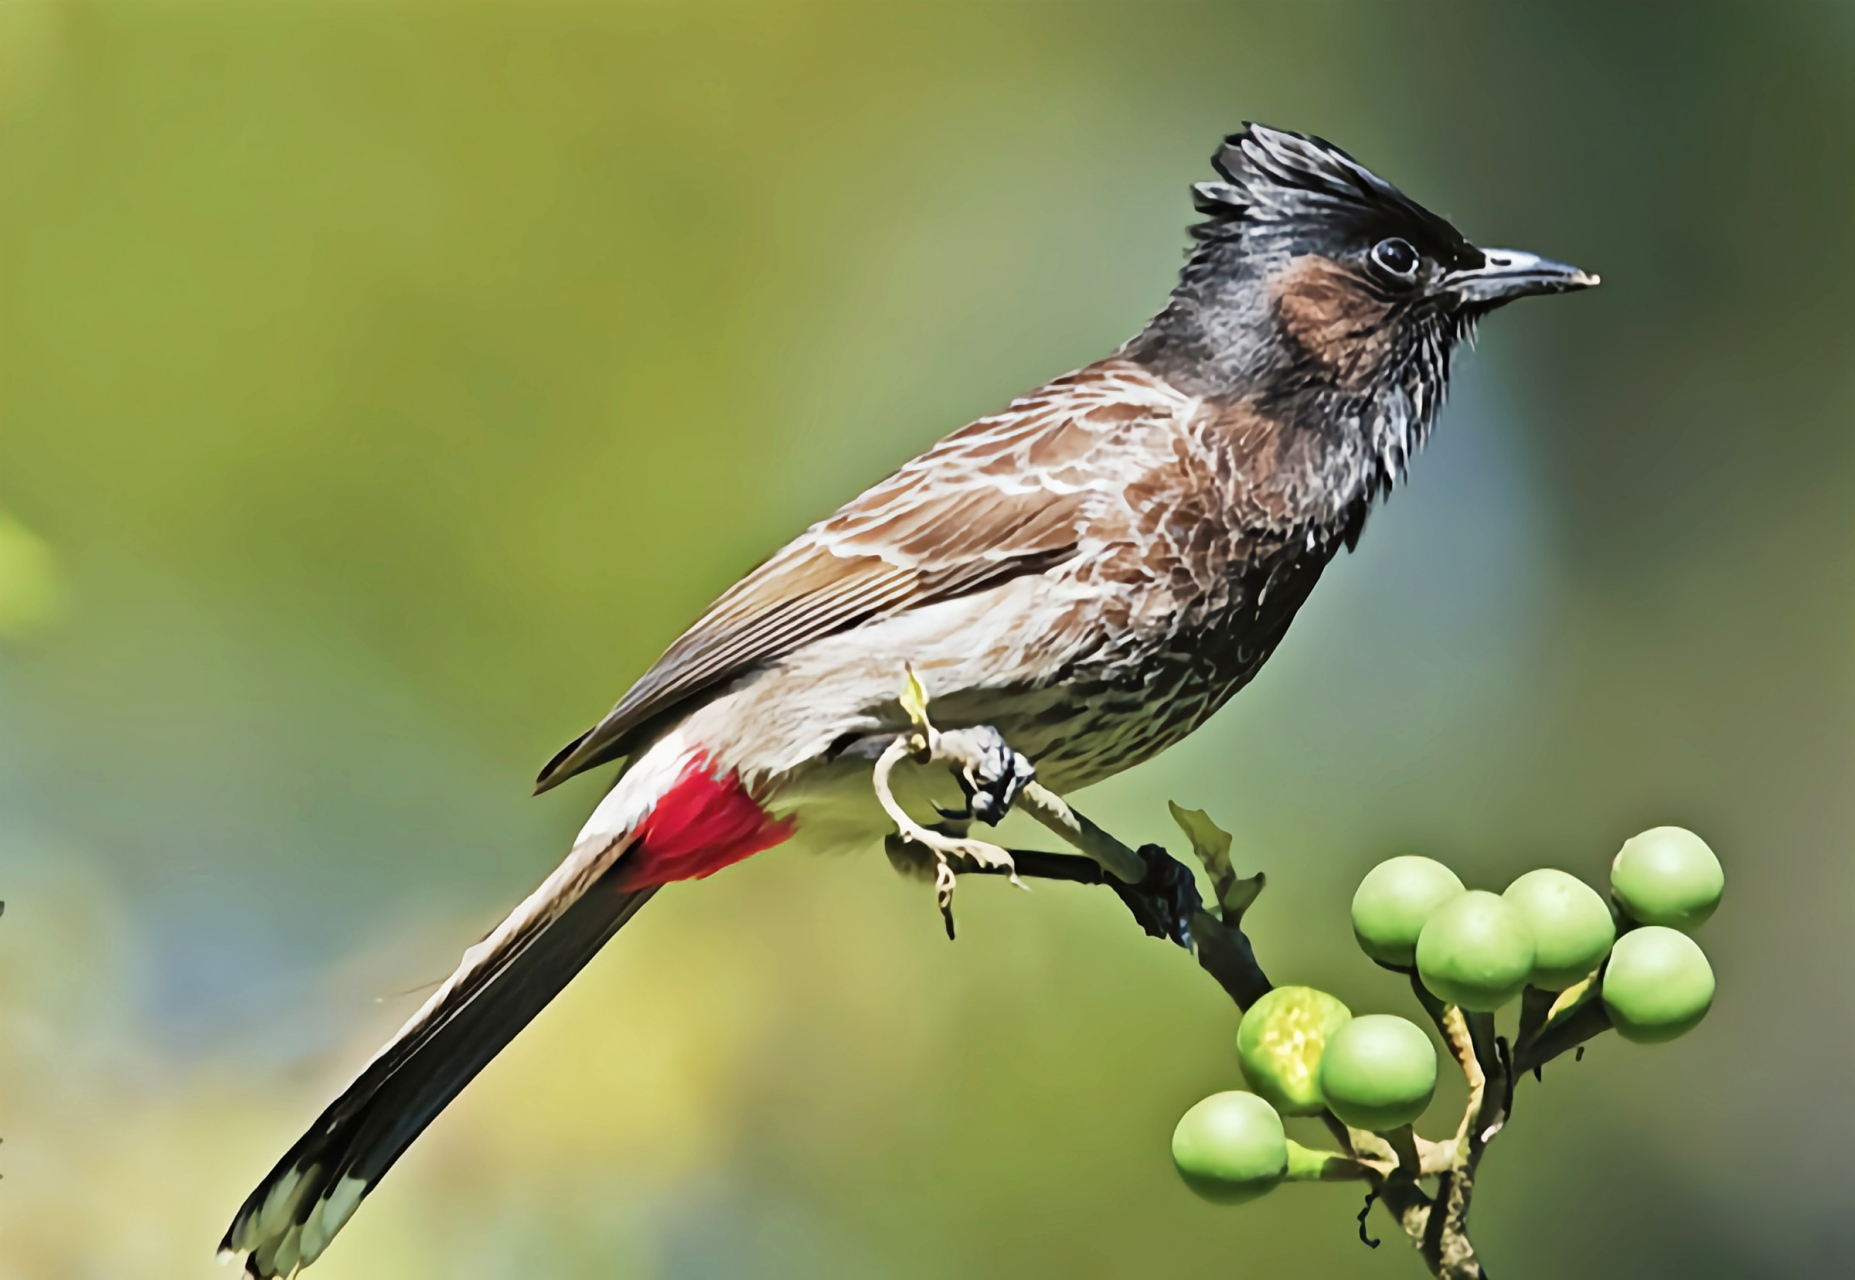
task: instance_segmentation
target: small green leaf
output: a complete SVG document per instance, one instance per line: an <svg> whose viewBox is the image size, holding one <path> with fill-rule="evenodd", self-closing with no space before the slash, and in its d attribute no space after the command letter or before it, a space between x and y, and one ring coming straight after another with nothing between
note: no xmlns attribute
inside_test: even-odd
<svg viewBox="0 0 1855 1280"><path fill-rule="evenodd" d="M1597 973L1593 972L1582 981L1562 991L1553 1002L1539 1031L1533 1038L1569 1019L1582 1005L1598 994Z"/></svg>
<svg viewBox="0 0 1855 1280"><path fill-rule="evenodd" d="M1240 923L1242 916L1253 903L1265 886L1266 876L1259 872L1249 877L1237 878L1219 893L1219 899L1224 921L1228 924Z"/></svg>
<svg viewBox="0 0 1855 1280"><path fill-rule="evenodd" d="M1225 924L1235 925L1264 888L1265 878L1261 873L1245 878L1237 877L1229 855L1233 837L1220 828L1201 810L1188 810L1169 800L1170 812L1191 843L1195 854L1210 876Z"/></svg>
<svg viewBox="0 0 1855 1280"><path fill-rule="evenodd" d="M905 666L906 678L900 701L901 708L916 728L924 730L930 726L927 715L928 695L910 663Z"/></svg>
<svg viewBox="0 0 1855 1280"><path fill-rule="evenodd" d="M1188 810L1169 800L1170 812L1191 843L1195 854L1204 865L1214 882L1235 877L1229 854L1233 837L1218 827L1203 810Z"/></svg>

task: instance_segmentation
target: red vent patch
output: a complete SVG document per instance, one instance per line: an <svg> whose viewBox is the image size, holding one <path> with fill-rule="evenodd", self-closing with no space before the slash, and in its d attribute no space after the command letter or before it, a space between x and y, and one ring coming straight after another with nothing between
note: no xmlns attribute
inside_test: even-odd
<svg viewBox="0 0 1855 1280"><path fill-rule="evenodd" d="M678 779L639 824L635 840L621 860L621 885L627 889L637 889L703 877L788 839L797 826L792 820L774 821L747 792L733 770L718 776L707 753L699 752L692 756Z"/></svg>

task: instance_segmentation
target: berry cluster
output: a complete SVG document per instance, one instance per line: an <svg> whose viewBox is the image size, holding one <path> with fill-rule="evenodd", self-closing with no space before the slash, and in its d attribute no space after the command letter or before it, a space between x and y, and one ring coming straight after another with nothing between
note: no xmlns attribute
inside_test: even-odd
<svg viewBox="0 0 1855 1280"><path fill-rule="evenodd" d="M1422 856L1395 857L1373 868L1352 898L1352 927L1363 951L1381 966L1412 975L1414 991L1440 1029L1487 1043L1457 1053L1467 1069L1491 1052L1507 1081L1607 1027L1640 1044L1671 1040L1696 1026L1711 1005L1715 982L1707 959L1688 933L1712 915L1725 885L1720 862L1700 838L1681 828L1659 827L1628 840L1612 863L1609 902L1577 877L1550 868L1527 872L1500 894L1468 889L1448 867ZM1252 1092L1218 1092L1189 1109L1174 1131L1171 1154L1191 1189L1220 1204L1253 1200L1283 1182L1359 1177L1421 1176L1463 1163L1441 1143L1424 1142L1409 1127L1429 1106L1438 1082L1438 1058L1430 1036L1414 1022L1386 1013L1356 1016L1336 997L1311 987L1277 987L1249 1005L1237 1033L1238 1059ZM1304 1148L1286 1136L1282 1116L1321 1116L1346 1142L1348 1154ZM1519 1026L1512 1043L1492 1036L1492 1014L1519 998ZM1473 1130L1467 1121L1454 1143L1465 1147Z"/></svg>

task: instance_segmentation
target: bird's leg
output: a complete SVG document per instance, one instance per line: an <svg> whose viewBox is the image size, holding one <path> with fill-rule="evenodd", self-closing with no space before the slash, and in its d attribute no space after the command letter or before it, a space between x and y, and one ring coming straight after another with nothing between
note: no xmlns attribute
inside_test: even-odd
<svg viewBox="0 0 1855 1280"><path fill-rule="evenodd" d="M894 797L890 779L894 766L902 760L912 756L910 736L905 735L893 741L877 761L873 774L873 784L879 801L896 826L902 840L925 847L943 867L951 860L983 870L1008 872L1018 884L1012 855L1002 847L967 836L957 830L940 830L924 826L914 820Z"/></svg>
<svg viewBox="0 0 1855 1280"><path fill-rule="evenodd" d="M963 831L932 830L916 822L896 800L889 780L895 765L905 758L924 764L947 762L958 766L956 777L968 797L968 814L946 815L963 823L974 818L995 825L1017 801L1037 820L1091 858L1125 885L1137 885L1149 878L1150 861L1095 825L1035 779L1035 770L1029 759L1013 749L994 726L979 726L942 732L934 728L927 715L927 693L910 666L899 702L912 723L911 730L896 737L877 760L871 781L879 801L896 825L898 834L890 842L891 861L906 862L906 845L918 845L933 855L937 897L951 938L954 931L950 902L959 869L1002 871L1024 888L1009 850L965 835ZM1162 934L1189 946L1191 914L1199 907L1191 885L1155 884L1152 888L1167 900L1167 925Z"/></svg>
<svg viewBox="0 0 1855 1280"><path fill-rule="evenodd" d="M871 780L878 799L898 829L891 840L923 847L933 856L936 894L950 940L955 932L951 903L958 869L965 867L1006 873L1014 884L1024 887L1010 853L1001 847L957 833L930 829L916 822L895 798L890 780L895 765L909 757L923 763L952 759L985 786L985 779L996 771L995 781L1008 781L1016 775L1008 759L1004 770L995 770L981 743L968 736L948 741L950 735L939 734L925 718L926 699L911 669L903 702L916 726L890 743L875 764ZM1004 741L993 733L1000 747Z"/></svg>

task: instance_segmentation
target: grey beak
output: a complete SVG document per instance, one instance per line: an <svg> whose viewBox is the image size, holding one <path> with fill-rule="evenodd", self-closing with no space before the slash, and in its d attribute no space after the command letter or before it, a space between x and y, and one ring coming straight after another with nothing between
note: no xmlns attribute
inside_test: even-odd
<svg viewBox="0 0 1855 1280"><path fill-rule="evenodd" d="M1451 272L1444 280L1445 287L1455 292L1465 304L1484 307L1496 306L1523 296L1568 292L1598 285L1601 278L1575 267L1522 251L1503 249L1483 249L1484 263L1481 267Z"/></svg>

